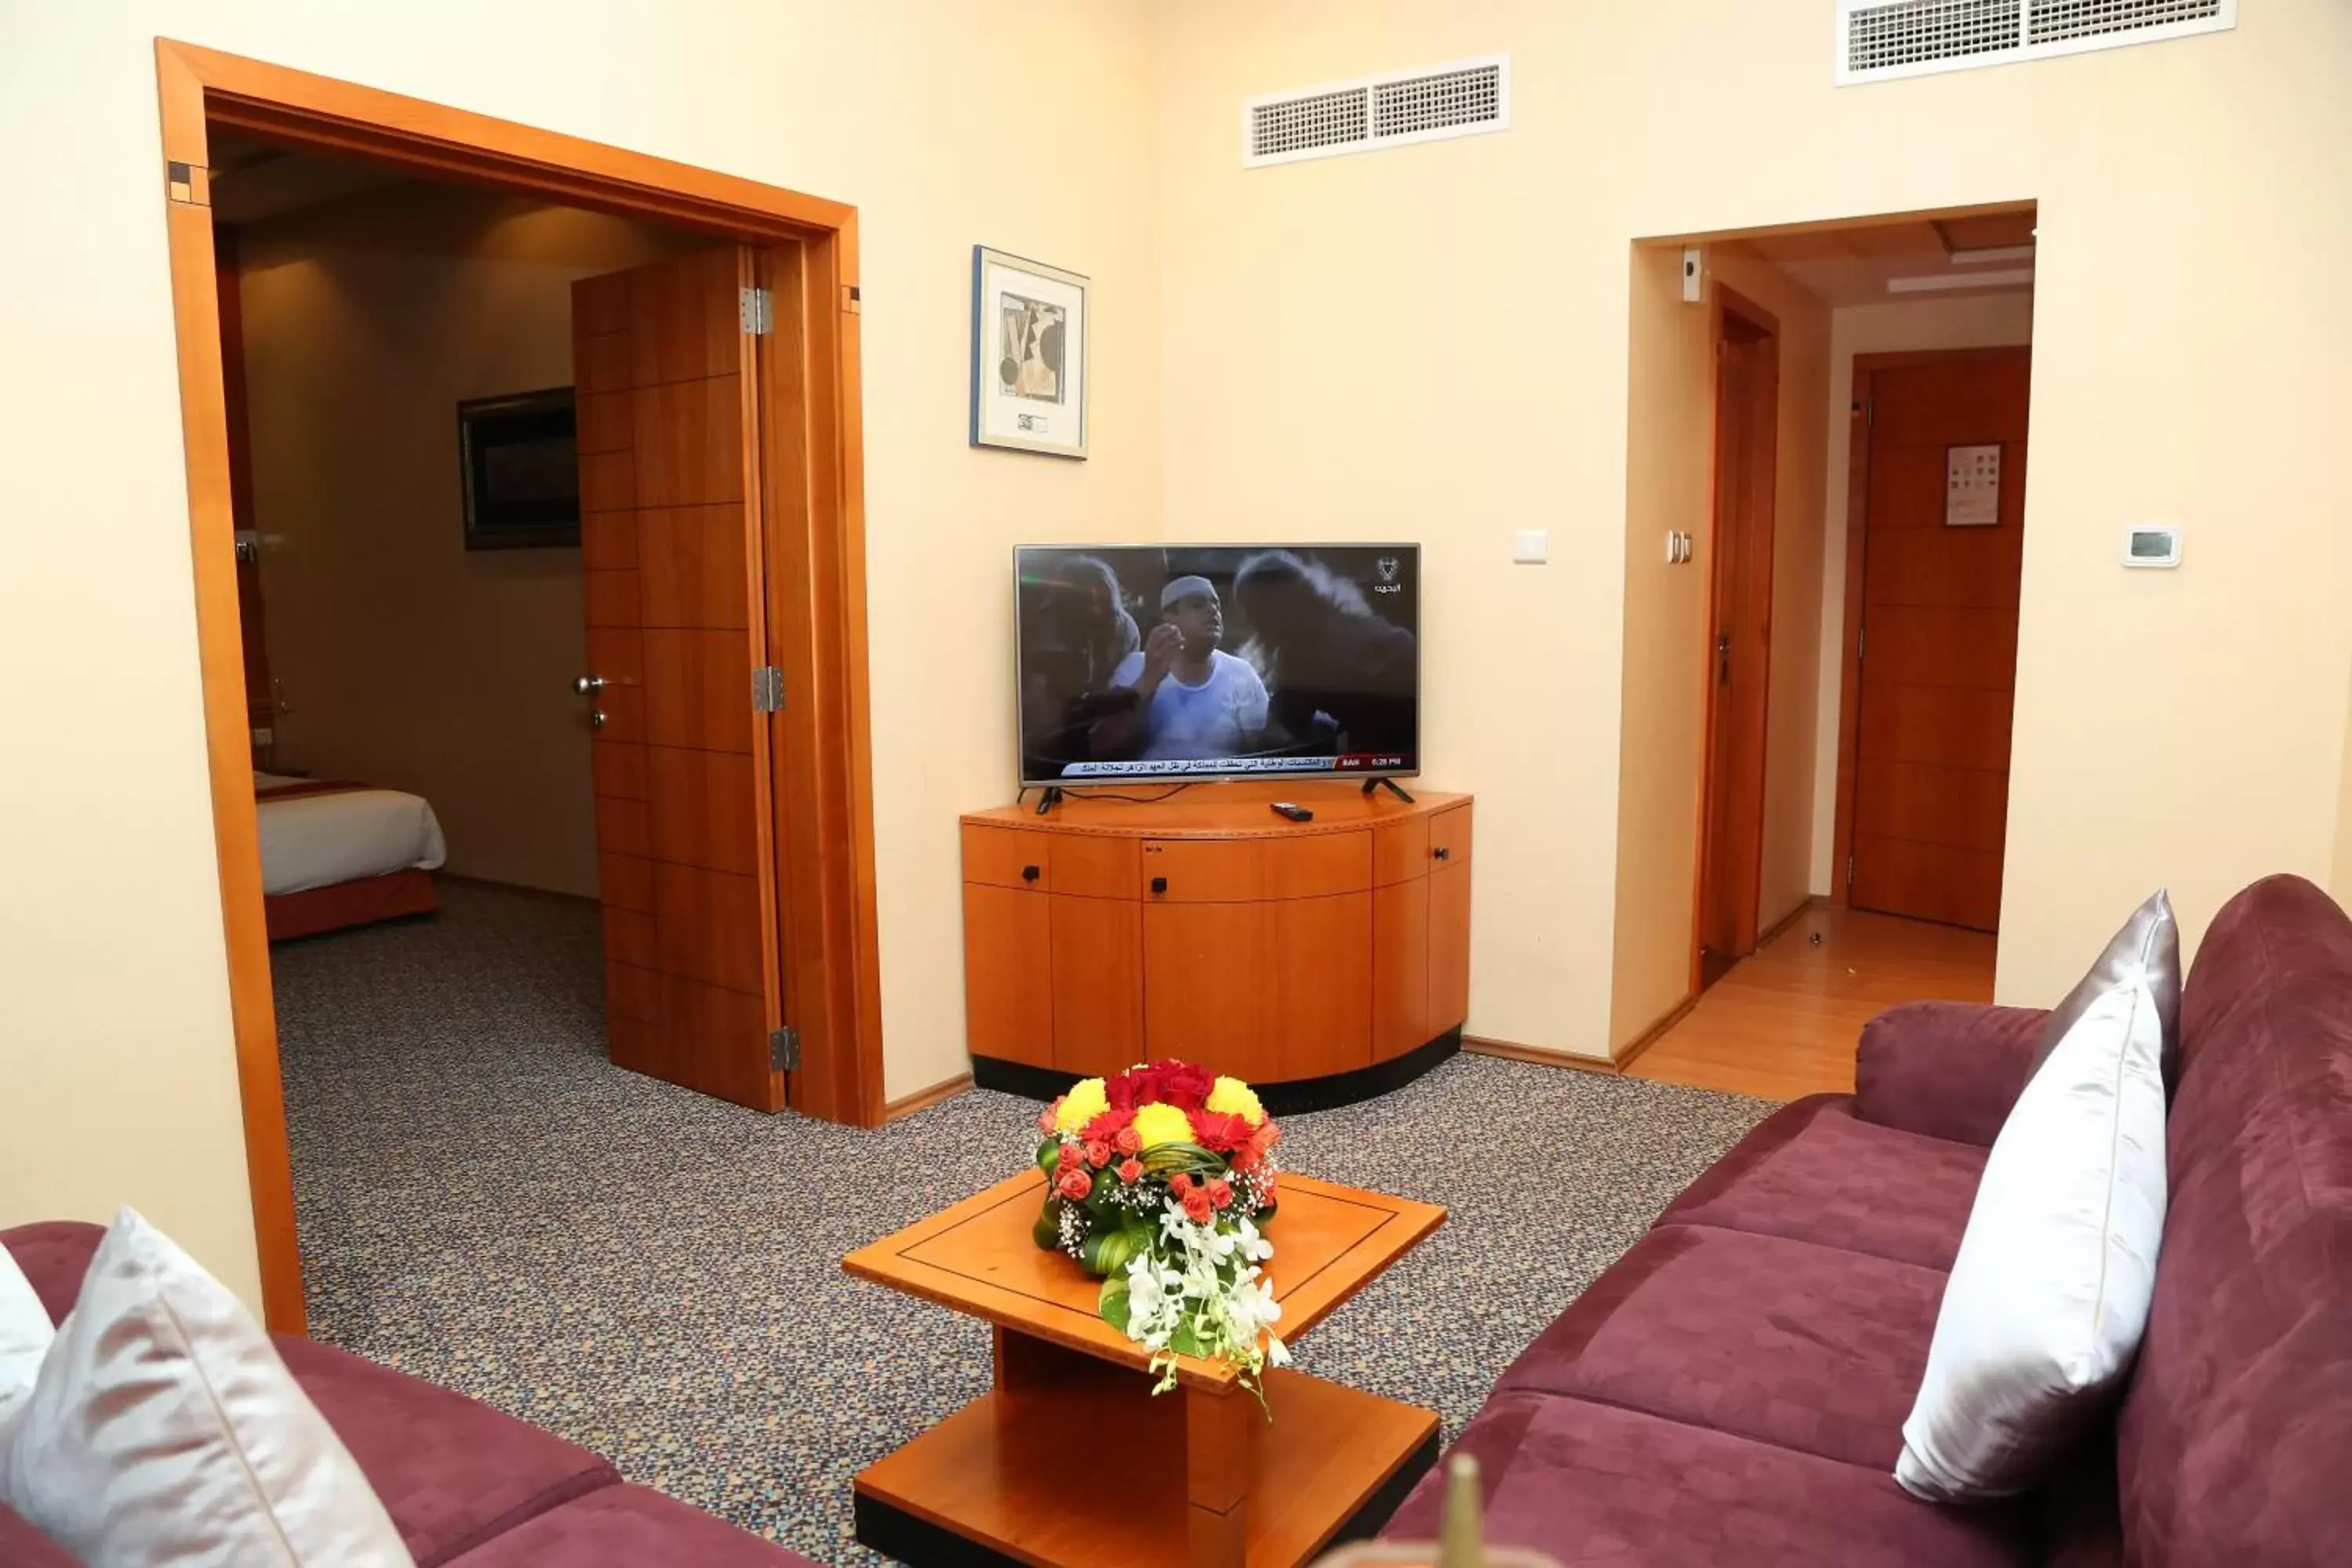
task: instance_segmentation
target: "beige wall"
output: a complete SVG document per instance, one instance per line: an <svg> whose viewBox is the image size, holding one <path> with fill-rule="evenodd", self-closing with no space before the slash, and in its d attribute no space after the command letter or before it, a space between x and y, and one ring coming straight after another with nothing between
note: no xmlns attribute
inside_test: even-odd
<svg viewBox="0 0 2352 1568"><path fill-rule="evenodd" d="M1616 1052L1684 1002L1690 989L1710 657L1715 379L1712 300L1726 284L1776 317L1780 328L1769 682L1768 686L1759 930L1802 902L1811 848L1816 658L1822 547L1822 389L1828 349L1828 311L1773 268L1733 256L1708 256L1703 305L1683 301L1680 247L1633 247L1629 338L1622 675L1612 959L1607 1050ZM1692 560L1669 565L1663 541L1670 529L1693 535Z"/></svg>
<svg viewBox="0 0 2352 1568"><path fill-rule="evenodd" d="M1834 816L1847 562L1853 363L1856 354L2025 344L2032 341L2033 305L2031 293L2015 292L1956 299L1909 300L1839 308L1832 313L1826 396L1826 513L1820 581L1817 681L1819 722L1813 762L1811 848L1808 869L1810 891L1827 895L1834 890Z"/></svg>
<svg viewBox="0 0 2352 1568"><path fill-rule="evenodd" d="M2325 873L2334 847L2352 626L2352 563L2333 466L2347 393L2321 343L2344 344L2352 298L2281 283L2283 266L2352 243L2341 153L2352 141L2352 10L2328 0L2252 5L2229 35L1860 88L1832 86L1830 31L1813 5L1703 0L1671 5L1193 0L1160 10L1166 517L1171 533L1308 526L1424 538L1431 777L1481 795L1472 1028L1552 1049L1599 1055L1612 1037L1612 938L1625 874L1682 858L1651 843L1619 862L1620 700L1625 686L1629 407L1628 243L2026 198L2040 201L2034 419L2000 996L2050 1000L2153 883L2168 881L2193 936L2229 890L2268 869ZM1238 166L1236 106L1250 94L1505 49L1513 53L1513 128L1506 133L1248 172ZM2176 573L2125 572L2115 560L2123 524L2157 517L2187 526L2187 563ZM1210 324L1245 299L1270 322L1242 356ZM1511 568L1510 530L1549 526L1553 565Z"/></svg>
<svg viewBox="0 0 2352 1568"><path fill-rule="evenodd" d="M1 768L0 1061L0 1223L136 1204L250 1297L256 1285L201 731L151 40L167 35L857 204L861 214L866 466L886 1092L899 1096L963 1071L955 814L1008 799L1013 774L1007 574L1013 542L1155 531L1160 384L1150 15L1142 6L1048 0L1019 13L913 0L692 6L583 0L554 19L541 10L422 0L383 13L211 0L135 0L102 6L0 7L0 127L10 145L42 148L11 186L12 245L0 247L7 387L0 395L0 662L34 765ZM1093 277L1092 460L1081 464L966 447L971 246L982 241Z"/></svg>
<svg viewBox="0 0 2352 1568"><path fill-rule="evenodd" d="M597 891L587 707L568 688L585 664L579 549L468 552L463 546L457 403L571 384L570 282L637 265L695 243L603 215L533 204L468 189L403 183L246 227L240 237L257 525L268 542L261 563L271 669L289 707L275 720L276 766L411 790L430 800L446 832L450 871L583 896Z"/></svg>

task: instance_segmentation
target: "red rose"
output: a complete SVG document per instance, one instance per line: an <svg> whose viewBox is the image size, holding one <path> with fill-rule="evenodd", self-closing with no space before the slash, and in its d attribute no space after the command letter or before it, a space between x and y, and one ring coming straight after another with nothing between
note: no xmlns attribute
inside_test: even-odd
<svg viewBox="0 0 2352 1568"><path fill-rule="evenodd" d="M1057 1164L1062 1170L1066 1171L1078 1162L1080 1152L1075 1143L1064 1142L1059 1145L1057 1156Z"/></svg>
<svg viewBox="0 0 2352 1568"><path fill-rule="evenodd" d="M1085 1152L1087 1163L1097 1170L1108 1164L1111 1157L1111 1147L1104 1142L1089 1140L1085 1146Z"/></svg>
<svg viewBox="0 0 2352 1568"><path fill-rule="evenodd" d="M1189 1112L1202 1109L1213 1088L1213 1077L1201 1067L1176 1061L1164 1061L1157 1065L1159 1100Z"/></svg>
<svg viewBox="0 0 2352 1568"><path fill-rule="evenodd" d="M1171 1177L1169 1184L1171 1194L1180 1200L1184 1199L1193 1187L1193 1180L1188 1173L1179 1173Z"/></svg>
<svg viewBox="0 0 2352 1568"><path fill-rule="evenodd" d="M1078 1168L1069 1168L1063 1171L1057 1179L1056 1189L1064 1198L1073 1202L1083 1201L1090 1194L1093 1179L1086 1170Z"/></svg>
<svg viewBox="0 0 2352 1568"><path fill-rule="evenodd" d="M1139 1137L1130 1126L1120 1129L1112 1140L1113 1147L1123 1155L1132 1156L1140 1152L1141 1146Z"/></svg>
<svg viewBox="0 0 2352 1568"><path fill-rule="evenodd" d="M1139 1105L1149 1102L1149 1095L1143 1091L1149 1088L1149 1069L1137 1067L1105 1080L1106 1100L1111 1110L1131 1113Z"/></svg>
<svg viewBox="0 0 2352 1568"><path fill-rule="evenodd" d="M1119 1165L1118 1173L1122 1183L1132 1184L1139 1181L1144 1173L1142 1165L1139 1160L1129 1157Z"/></svg>
<svg viewBox="0 0 2352 1568"><path fill-rule="evenodd" d="M1201 1110L1192 1112L1190 1119L1199 1145L1213 1152L1225 1153L1233 1151L1254 1136L1255 1129L1240 1115Z"/></svg>
<svg viewBox="0 0 2352 1568"><path fill-rule="evenodd" d="M1234 1192L1229 1182L1221 1177L1213 1179L1207 1183L1204 1190L1212 1205L1220 1210L1231 1205Z"/></svg>
<svg viewBox="0 0 2352 1568"><path fill-rule="evenodd" d="M1056 1128L1058 1113L1064 1101L1061 1098L1057 1098L1038 1116L1036 1123L1041 1131L1052 1133Z"/></svg>
<svg viewBox="0 0 2352 1568"><path fill-rule="evenodd" d="M1202 1189L1194 1189L1182 1198L1182 1207L1188 1218L1195 1224L1205 1224L1211 1219L1213 1211L1208 1193Z"/></svg>

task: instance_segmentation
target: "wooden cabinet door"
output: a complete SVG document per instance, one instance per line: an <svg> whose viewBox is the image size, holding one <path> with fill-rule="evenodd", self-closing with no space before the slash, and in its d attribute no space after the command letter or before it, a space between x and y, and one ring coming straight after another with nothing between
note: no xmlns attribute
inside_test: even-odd
<svg viewBox="0 0 2352 1568"><path fill-rule="evenodd" d="M1050 909L1052 1066L1077 1077L1115 1074L1138 1062L1144 1056L1142 910L1134 900L1049 894L1042 900Z"/></svg>
<svg viewBox="0 0 2352 1568"><path fill-rule="evenodd" d="M1429 982L1430 890L1426 875L1377 888L1374 893L1371 979L1371 1058L1375 1062L1391 1060L1424 1044L1440 1031L1432 1025Z"/></svg>
<svg viewBox="0 0 2352 1568"><path fill-rule="evenodd" d="M757 548L753 341L740 331L739 289L750 277L751 253L725 245L573 284L573 351L587 663L593 718L596 826L605 929L608 1053L618 1065L768 1111L785 1105L785 1078L772 1064L769 1035L783 1019L774 863L768 850L769 735L751 710L751 670L764 662L765 629L753 562Z"/></svg>
<svg viewBox="0 0 2352 1568"><path fill-rule="evenodd" d="M1260 1059L1261 995L1265 984L1266 955L1257 905L1178 901L1143 903L1145 1041L1150 1057L1174 1056L1221 1070L1220 1063Z"/></svg>
<svg viewBox="0 0 2352 1568"><path fill-rule="evenodd" d="M1327 1076L1368 1067L1371 1061L1372 893L1360 892L1271 901L1262 907L1263 939L1265 950L1259 1037L1261 1058L1276 1062L1275 1081ZM1364 847L1369 872L1369 842Z"/></svg>
<svg viewBox="0 0 2352 1568"><path fill-rule="evenodd" d="M1042 1068L1053 1067L1053 990L1050 954L1050 900L1046 895L977 883L964 884L964 959L968 1047L972 1054Z"/></svg>
<svg viewBox="0 0 2352 1568"><path fill-rule="evenodd" d="M1471 900L1471 866L1465 861L1448 863L1433 870L1428 879L1428 985L1429 1035L1433 1037L1460 1026L1466 1020L1469 994L1469 951Z"/></svg>

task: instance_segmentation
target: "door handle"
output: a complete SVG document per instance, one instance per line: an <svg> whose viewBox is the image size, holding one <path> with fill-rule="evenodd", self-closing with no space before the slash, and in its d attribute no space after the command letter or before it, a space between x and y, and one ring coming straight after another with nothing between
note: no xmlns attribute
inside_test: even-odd
<svg viewBox="0 0 2352 1568"><path fill-rule="evenodd" d="M1021 873L1023 879L1027 882L1033 882L1038 879L1041 873L1041 868L1034 864L1024 865Z"/></svg>
<svg viewBox="0 0 2352 1568"><path fill-rule="evenodd" d="M575 679L572 686L577 695L588 696L607 687L610 683L606 679L593 675L583 675Z"/></svg>
<svg viewBox="0 0 2352 1568"><path fill-rule="evenodd" d="M1442 862L1446 861L1450 858L1450 847L1439 846L1433 848L1433 855L1435 859Z"/></svg>
<svg viewBox="0 0 2352 1568"><path fill-rule="evenodd" d="M1164 894L1168 888L1168 878L1164 877L1153 877L1150 883L1150 891L1155 894Z"/></svg>
<svg viewBox="0 0 2352 1568"><path fill-rule="evenodd" d="M592 730L601 730L606 726L608 721L606 713L600 710L590 712L589 719Z"/></svg>

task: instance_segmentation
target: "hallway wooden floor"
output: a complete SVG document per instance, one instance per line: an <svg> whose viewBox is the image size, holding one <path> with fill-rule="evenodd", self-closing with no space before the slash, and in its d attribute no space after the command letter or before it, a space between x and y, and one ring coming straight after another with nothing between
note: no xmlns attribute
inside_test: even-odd
<svg viewBox="0 0 2352 1568"><path fill-rule="evenodd" d="M1830 907L1812 909L1705 993L1691 1012L1643 1052L1625 1069L1628 1076L1783 1100L1818 1092L1852 1090L1855 1046L1863 1025L1878 1012L1899 1002L1926 999L1991 1000L1996 939L1991 934Z"/></svg>

